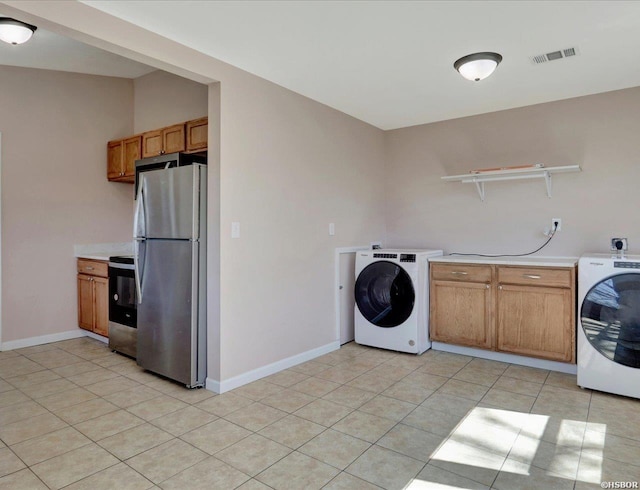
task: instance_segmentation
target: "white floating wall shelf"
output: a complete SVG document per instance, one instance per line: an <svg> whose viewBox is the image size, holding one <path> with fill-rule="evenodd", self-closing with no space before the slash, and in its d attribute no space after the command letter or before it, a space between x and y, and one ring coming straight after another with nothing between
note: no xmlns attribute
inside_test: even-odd
<svg viewBox="0 0 640 490"><path fill-rule="evenodd" d="M551 174L556 173L578 172L582 170L579 165L567 165L569 166L547 167L540 166L538 167L507 169L499 170L485 171L460 175L440 177L442 180L451 182L474 183L482 201L485 199L485 190L484 186L485 182L528 179L544 179L546 184L547 196L551 198Z"/></svg>

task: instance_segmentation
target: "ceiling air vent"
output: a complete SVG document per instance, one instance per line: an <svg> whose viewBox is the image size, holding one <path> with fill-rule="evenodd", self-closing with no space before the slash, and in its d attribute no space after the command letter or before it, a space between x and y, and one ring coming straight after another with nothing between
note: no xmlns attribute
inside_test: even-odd
<svg viewBox="0 0 640 490"><path fill-rule="evenodd" d="M545 63L551 61L573 56L579 54L577 47L571 47L569 48L563 49L550 52L543 54L533 56L529 57L533 64L538 64Z"/></svg>

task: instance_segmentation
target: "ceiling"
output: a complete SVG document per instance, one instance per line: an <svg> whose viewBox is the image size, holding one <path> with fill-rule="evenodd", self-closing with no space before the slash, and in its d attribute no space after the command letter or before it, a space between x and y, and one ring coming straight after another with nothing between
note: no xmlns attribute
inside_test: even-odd
<svg viewBox="0 0 640 490"><path fill-rule="evenodd" d="M125 1L87 0L83 3L140 26L283 86L383 129L392 129L631 87L640 85L640 1L367 1L287 1L129 0ZM492 76L480 82L466 81L452 68L456 58L479 51L494 51L503 55L503 61ZM576 47L579 55L535 65L530 57L570 47ZM48 57L55 67L68 55L61 51Z"/></svg>
<svg viewBox="0 0 640 490"><path fill-rule="evenodd" d="M133 79L154 71L154 68L74 40L43 29L39 27L31 40L23 45L15 46L0 42L0 65L5 65L92 74L96 75L120 77ZM0 16L4 16L0 11Z"/></svg>

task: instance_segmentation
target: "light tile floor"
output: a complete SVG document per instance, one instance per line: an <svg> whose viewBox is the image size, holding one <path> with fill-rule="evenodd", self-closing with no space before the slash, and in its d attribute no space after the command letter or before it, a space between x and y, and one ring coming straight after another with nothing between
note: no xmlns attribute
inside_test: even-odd
<svg viewBox="0 0 640 490"><path fill-rule="evenodd" d="M640 478L640 401L577 388L574 376L435 351L416 356L348 344L337 351L221 395L202 390L189 390L140 369L132 360L112 352L101 342L85 338L0 353L0 489L228 489L450 489L596 489L603 482L637 482Z"/></svg>

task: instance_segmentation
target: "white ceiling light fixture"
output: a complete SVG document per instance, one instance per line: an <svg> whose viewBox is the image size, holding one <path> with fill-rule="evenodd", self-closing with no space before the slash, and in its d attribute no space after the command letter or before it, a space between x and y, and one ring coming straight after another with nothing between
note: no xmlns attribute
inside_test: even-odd
<svg viewBox="0 0 640 490"><path fill-rule="evenodd" d="M0 40L13 45L21 44L26 42L31 38L37 27L8 17L0 17Z"/></svg>
<svg viewBox="0 0 640 490"><path fill-rule="evenodd" d="M484 79L491 75L502 60L502 56L500 54L492 52L482 52L468 55L461 58L454 63L454 68L466 79L472 81L479 81Z"/></svg>

